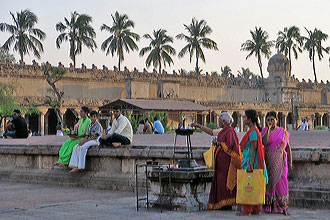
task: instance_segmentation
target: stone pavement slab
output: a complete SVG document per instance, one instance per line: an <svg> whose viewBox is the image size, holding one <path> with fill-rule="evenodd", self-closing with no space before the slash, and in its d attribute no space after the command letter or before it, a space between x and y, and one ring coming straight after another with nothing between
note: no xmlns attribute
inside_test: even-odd
<svg viewBox="0 0 330 220"><path fill-rule="evenodd" d="M125 219L133 220L137 219L146 220L152 219L165 220L188 219L194 220L213 219L295 219L329 219L330 214L330 210L314 210L289 208L290 216L284 216L280 214L267 214L263 213L259 216L236 216L236 211L203 211L190 213L164 210L162 214L158 209L151 209L147 210L142 208L136 213L135 204L135 194L131 193L119 192L81 188L72 188L8 182L0 181L0 220L57 220L62 219L71 220L83 220L90 219L107 220L112 219L116 220Z"/></svg>
<svg viewBox="0 0 330 220"><path fill-rule="evenodd" d="M290 138L290 142L292 146L298 146L321 147L330 147L330 131L290 131L291 135ZM61 145L64 141L68 139L68 136L57 136L52 135L48 136L36 136L30 137L26 139L0 139L0 145L15 145L19 144L26 145ZM140 135L133 135L133 145L138 146L173 146L174 142L174 134L165 134L159 135L145 134ZM191 141L193 146L209 146L211 143L211 137L204 133L194 133L191 137ZM181 146L185 146L186 141L184 136L178 136L177 144ZM240 140L243 137L244 133L241 132L237 134Z"/></svg>

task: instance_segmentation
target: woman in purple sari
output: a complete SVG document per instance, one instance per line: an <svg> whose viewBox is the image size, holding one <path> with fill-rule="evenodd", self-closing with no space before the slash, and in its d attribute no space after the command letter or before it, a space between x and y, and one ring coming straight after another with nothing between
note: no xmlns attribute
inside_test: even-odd
<svg viewBox="0 0 330 220"><path fill-rule="evenodd" d="M264 211L270 213L283 213L284 215L288 215L289 191L287 175L288 175L288 170L291 170L292 166L292 158L291 151L289 143L289 139L290 135L285 129L277 126L277 117L275 112L268 112L266 116L266 121L268 126L263 129L262 133L265 157L265 161L266 163L269 180L266 186L266 193Z"/></svg>

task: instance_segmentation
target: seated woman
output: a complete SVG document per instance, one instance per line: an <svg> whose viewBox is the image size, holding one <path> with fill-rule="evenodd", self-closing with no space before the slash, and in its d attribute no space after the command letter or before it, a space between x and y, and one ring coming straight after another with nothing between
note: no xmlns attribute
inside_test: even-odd
<svg viewBox="0 0 330 220"><path fill-rule="evenodd" d="M61 147L59 153L59 159L57 163L54 165L62 167L65 166L69 164L73 149L73 147L77 145L85 136L86 131L88 126L91 122L92 121L88 118L89 108L85 106L83 106L82 108L81 106L80 114L81 118L78 123L77 135L73 136L68 140L64 142L64 143Z"/></svg>
<svg viewBox="0 0 330 220"><path fill-rule="evenodd" d="M266 116L266 121L268 126L264 128L262 132L264 149L265 155L265 159L268 170L269 182L266 187L266 193L264 211L270 213L283 213L284 215L288 215L289 192L288 179L287 180L288 170L292 170L292 156L289 141L290 134L283 128L277 126L277 116L276 112L268 112Z"/></svg>
<svg viewBox="0 0 330 220"><path fill-rule="evenodd" d="M222 130L217 134L217 138L213 141L213 145L216 146L215 155L215 169L209 197L208 209L217 209L228 210L232 209L231 205L232 206L236 204L236 187L237 179L236 177L237 169L241 169L240 168L239 141L236 133L234 129L231 125L233 120L231 114L224 112L220 114L218 122L220 127ZM214 136L214 131L198 124L193 123L192 126L194 127L198 127L202 130L210 135Z"/></svg>
<svg viewBox="0 0 330 220"><path fill-rule="evenodd" d="M145 121L144 129L145 130L143 130L145 134L153 134L153 128L152 124L147 117L146 119L145 117L144 123Z"/></svg>
<svg viewBox="0 0 330 220"><path fill-rule="evenodd" d="M266 185L268 182L268 178L266 166L264 158L264 152L262 142L262 138L260 132L260 126L259 126L257 114L255 110L246 110L244 117L243 115L244 125L248 125L249 129L243 137L240 143L241 159L241 169L251 171L254 169L261 169L264 171L264 175L266 179ZM256 214L261 214L261 205L243 205L243 213L241 213L245 215ZM265 187L264 185L259 187Z"/></svg>
<svg viewBox="0 0 330 220"><path fill-rule="evenodd" d="M143 134L144 132L144 128L145 124L144 120L140 120L136 134Z"/></svg>
<svg viewBox="0 0 330 220"><path fill-rule="evenodd" d="M90 147L94 145L99 145L99 142L98 137L103 134L102 133L102 128L101 124L97 121L98 119L98 113L95 111L91 111L90 116L91 120L91 124L89 124L86 133L86 137L82 140L74 147L69 165L70 168L74 168L68 172L72 173L77 172L82 169L85 169L85 164L87 152L89 148Z"/></svg>

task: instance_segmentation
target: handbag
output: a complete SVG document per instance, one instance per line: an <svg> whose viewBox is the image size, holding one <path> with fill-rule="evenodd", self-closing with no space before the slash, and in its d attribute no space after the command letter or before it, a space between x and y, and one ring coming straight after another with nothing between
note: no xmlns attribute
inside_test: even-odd
<svg viewBox="0 0 330 220"><path fill-rule="evenodd" d="M213 169L214 169L215 165L215 160L214 156L215 152L215 146L212 145L209 149L209 150L203 153L205 163L208 168Z"/></svg>
<svg viewBox="0 0 330 220"><path fill-rule="evenodd" d="M264 174L263 169L254 169L253 172L248 172L245 170L237 170L237 191L236 202L237 204L252 205L256 205L265 204L265 198L266 180L264 176Z"/></svg>

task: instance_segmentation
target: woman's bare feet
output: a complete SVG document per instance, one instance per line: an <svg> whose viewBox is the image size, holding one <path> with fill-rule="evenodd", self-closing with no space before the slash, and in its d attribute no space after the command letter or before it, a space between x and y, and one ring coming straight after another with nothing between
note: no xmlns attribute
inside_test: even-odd
<svg viewBox="0 0 330 220"><path fill-rule="evenodd" d="M73 168L73 169L68 172L71 173L75 173L79 172L79 169L77 168Z"/></svg>
<svg viewBox="0 0 330 220"><path fill-rule="evenodd" d="M287 210L285 210L281 213L283 213L283 215L288 216L289 214Z"/></svg>
<svg viewBox="0 0 330 220"><path fill-rule="evenodd" d="M121 143L114 142L113 144L112 142L113 147L117 148L121 146Z"/></svg>

